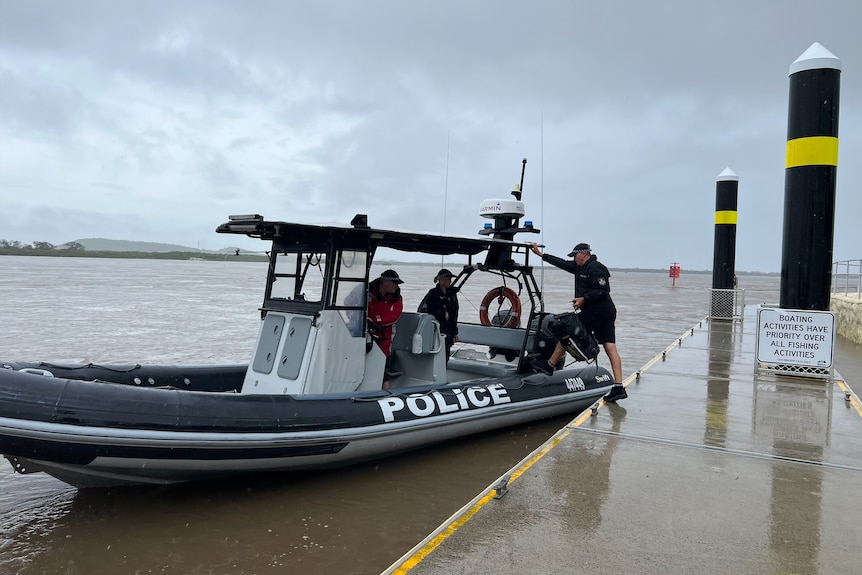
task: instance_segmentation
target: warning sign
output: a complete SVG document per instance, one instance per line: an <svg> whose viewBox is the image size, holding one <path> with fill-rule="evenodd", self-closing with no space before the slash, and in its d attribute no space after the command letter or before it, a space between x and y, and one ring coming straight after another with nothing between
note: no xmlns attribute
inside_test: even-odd
<svg viewBox="0 0 862 575"><path fill-rule="evenodd" d="M796 310L769 308L759 308L758 316L757 362L828 368L832 367L835 331L834 313L826 311Z"/></svg>

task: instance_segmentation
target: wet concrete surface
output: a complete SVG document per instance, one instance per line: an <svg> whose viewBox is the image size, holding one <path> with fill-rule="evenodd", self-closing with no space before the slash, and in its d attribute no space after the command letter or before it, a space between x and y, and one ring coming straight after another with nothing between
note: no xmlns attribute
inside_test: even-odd
<svg viewBox="0 0 862 575"><path fill-rule="evenodd" d="M704 322L684 335L628 382L629 398L617 404L601 404L594 415L585 412L512 471L505 495L497 499L493 488L481 494L385 573L435 574L692 573L856 574L862 571L862 497L862 411L857 396L847 401L844 390L862 383L838 372L846 383L754 373L756 314L747 310L744 322ZM859 357L853 344L837 350L836 366L846 365L852 373Z"/></svg>

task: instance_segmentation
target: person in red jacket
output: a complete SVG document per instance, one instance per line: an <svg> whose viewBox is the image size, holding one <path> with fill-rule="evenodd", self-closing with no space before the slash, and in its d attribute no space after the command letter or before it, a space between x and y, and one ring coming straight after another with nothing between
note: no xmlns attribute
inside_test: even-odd
<svg viewBox="0 0 862 575"><path fill-rule="evenodd" d="M403 283L396 271L391 269L385 271L376 279L369 284L368 297L367 317L374 330L378 332L377 344L386 357L386 364L382 389L389 389L389 373L391 365L391 346L395 323L403 312L403 303L399 285Z"/></svg>

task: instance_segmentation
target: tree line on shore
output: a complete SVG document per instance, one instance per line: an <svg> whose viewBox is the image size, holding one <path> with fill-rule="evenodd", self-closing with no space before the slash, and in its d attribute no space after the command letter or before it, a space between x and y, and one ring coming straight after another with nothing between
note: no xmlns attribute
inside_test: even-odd
<svg viewBox="0 0 862 575"><path fill-rule="evenodd" d="M15 240L0 239L0 250L20 250L24 251L33 250L41 251L60 250L85 251L85 246L78 242L70 242L57 246L49 242L39 241L35 241L31 244L23 244L22 242Z"/></svg>
<svg viewBox="0 0 862 575"><path fill-rule="evenodd" d="M79 257L151 259L196 260L221 261L267 261L266 256L261 254L243 254L238 250L234 253L173 251L165 252L124 251L104 250L88 250L80 242L71 242L57 246L47 242L35 241L31 244L24 244L18 241L11 241L0 238L0 255L42 256L61 257Z"/></svg>
<svg viewBox="0 0 862 575"><path fill-rule="evenodd" d="M217 261L267 261L268 257L260 253L241 253L238 249L232 253L218 252L173 251L163 252L151 252L127 250L122 251L114 250L88 250L80 242L71 242L57 246L47 242L34 242L30 244L23 244L18 241L10 241L0 238L0 255L52 256L57 257L91 257L114 258L147 259L198 260ZM433 267L439 265L435 263L388 261L379 261L377 265L425 265ZM666 269L641 268L610 268L614 271L629 271L666 272ZM738 271L737 275L779 275L777 272ZM686 273L697 274L703 274L712 273L711 270L686 270Z"/></svg>

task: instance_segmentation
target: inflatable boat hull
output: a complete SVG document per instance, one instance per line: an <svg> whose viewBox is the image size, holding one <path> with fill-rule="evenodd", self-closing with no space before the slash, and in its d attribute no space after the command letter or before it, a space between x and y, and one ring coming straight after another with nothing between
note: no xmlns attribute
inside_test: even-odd
<svg viewBox="0 0 862 575"><path fill-rule="evenodd" d="M559 371L552 376L515 374L504 378L484 378L453 384L331 395L301 396L246 395L227 390L241 368L226 366L220 371L212 367L102 367L76 368L75 374L99 380L85 380L56 376L66 368L25 365L8 366L0 371L0 450L20 473L42 471L79 488L128 484L164 484L255 472L319 469L342 466L391 455L459 437L561 415L578 413L599 400L613 381L606 370L595 365ZM123 383L105 381L115 373L123 373ZM175 383L159 387L159 378ZM209 384L218 391L202 391ZM37 372L43 368L55 377Z"/></svg>

